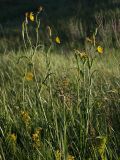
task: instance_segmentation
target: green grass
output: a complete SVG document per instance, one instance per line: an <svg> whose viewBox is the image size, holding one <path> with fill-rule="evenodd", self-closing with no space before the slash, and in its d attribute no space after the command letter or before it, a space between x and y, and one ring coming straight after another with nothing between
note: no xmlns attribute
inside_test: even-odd
<svg viewBox="0 0 120 160"><path fill-rule="evenodd" d="M1 159L6 160L51 160L55 159L58 160L56 156L57 151L59 150L63 160L68 160L68 154L74 156L75 160L95 160L102 159L119 160L120 156L119 152L120 142L120 116L119 118L120 112L120 68L119 57L120 59L119 51L110 49L105 51L101 56L96 53L96 56L91 67L88 64L88 60L83 60L77 55L72 51L68 54L64 55L55 53L55 52L46 54L44 51L37 51L31 59L25 58L30 56L30 51L24 52L20 51L16 53L12 52L0 55L0 94L1 92L0 101L0 153ZM26 80L25 76L29 71L33 76L30 81ZM36 139L33 138L33 134L37 132L36 128L42 128ZM17 139L14 139L14 133Z"/></svg>

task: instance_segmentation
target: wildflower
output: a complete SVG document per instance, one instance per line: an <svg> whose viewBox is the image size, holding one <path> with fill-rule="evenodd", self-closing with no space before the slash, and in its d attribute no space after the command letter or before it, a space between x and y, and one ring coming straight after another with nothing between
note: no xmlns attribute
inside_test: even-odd
<svg viewBox="0 0 120 160"><path fill-rule="evenodd" d="M9 146L14 153L16 152L16 145L17 137L15 133L12 133L8 135L6 140L7 140Z"/></svg>
<svg viewBox="0 0 120 160"><path fill-rule="evenodd" d="M39 135L37 133L33 133L35 134L32 134L32 138L34 142L38 142L39 140Z"/></svg>
<svg viewBox="0 0 120 160"><path fill-rule="evenodd" d="M97 47L97 52L100 54L104 53L103 52L103 48L100 46Z"/></svg>
<svg viewBox="0 0 120 160"><path fill-rule="evenodd" d="M42 128L37 128L33 134L32 135L32 139L34 143L34 145L33 143L34 147L40 147L41 145L40 135Z"/></svg>
<svg viewBox="0 0 120 160"><path fill-rule="evenodd" d="M34 17L33 12L30 12L29 17L31 21L34 21Z"/></svg>
<svg viewBox="0 0 120 160"><path fill-rule="evenodd" d="M55 154L55 160L61 160L62 156L62 154L58 149Z"/></svg>
<svg viewBox="0 0 120 160"><path fill-rule="evenodd" d="M59 44L61 43L60 38L58 36L55 38L55 42Z"/></svg>
<svg viewBox="0 0 120 160"><path fill-rule="evenodd" d="M50 27L51 26L47 26L47 32L50 38L52 35L52 31Z"/></svg>
<svg viewBox="0 0 120 160"><path fill-rule="evenodd" d="M9 137L11 141L15 143L17 138L18 137L14 134L16 133L12 133L12 135L11 133Z"/></svg>
<svg viewBox="0 0 120 160"><path fill-rule="evenodd" d="M34 17L33 12L28 13L30 12L26 12L25 15L25 22L28 23L28 18L32 21L34 21L35 18Z"/></svg>
<svg viewBox="0 0 120 160"><path fill-rule="evenodd" d="M27 72L25 76L25 78L28 82L29 81L33 80L33 76L34 77L32 72Z"/></svg>
<svg viewBox="0 0 120 160"><path fill-rule="evenodd" d="M68 160L75 160L74 156L68 154L67 159Z"/></svg>
<svg viewBox="0 0 120 160"><path fill-rule="evenodd" d="M29 112L22 111L21 114L23 122L27 125L29 124L27 123L29 123L31 118L30 117L28 113Z"/></svg>

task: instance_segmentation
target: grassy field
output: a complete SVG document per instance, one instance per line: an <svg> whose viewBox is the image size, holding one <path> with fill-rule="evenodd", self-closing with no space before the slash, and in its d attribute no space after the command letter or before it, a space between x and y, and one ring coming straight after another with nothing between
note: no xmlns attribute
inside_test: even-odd
<svg viewBox="0 0 120 160"><path fill-rule="evenodd" d="M120 127L120 108L119 110L120 102L120 67L119 60L120 56L118 51L113 50L107 50L101 55L95 55L98 56L94 59L91 68L88 64L88 59L81 59L81 57L73 52L66 55L54 53L47 54L39 50L32 58L32 60L29 59L30 55L30 50L26 53L21 52L17 53L10 53L0 56L0 90L1 94L0 99L0 132L1 136L0 141L0 155L2 160L36 160L40 159L51 160L55 159L58 160L62 159L73 160L73 159L92 160L102 159L119 160L120 135L119 131Z"/></svg>
<svg viewBox="0 0 120 160"><path fill-rule="evenodd" d="M2 48L0 56L0 138L0 160L82 160L120 160L120 155L119 151L120 147L120 94L120 58L119 49L111 49L106 47L102 47L97 40L97 33L94 33L92 39L87 37L82 48L74 46L74 49L63 48L61 39L56 35L52 36L53 32L49 26L47 26L47 32L41 36L46 36L44 45L39 38L39 19L34 19L35 14L28 17L32 22L27 21L28 15L26 15L25 20L22 24L22 32L23 43L19 50L11 49L6 45L5 41L1 40ZM16 40L11 42L21 46L20 42ZM35 28L36 29L31 28L31 23ZM30 31L34 31L35 35ZM33 41L31 39L35 37Z"/></svg>

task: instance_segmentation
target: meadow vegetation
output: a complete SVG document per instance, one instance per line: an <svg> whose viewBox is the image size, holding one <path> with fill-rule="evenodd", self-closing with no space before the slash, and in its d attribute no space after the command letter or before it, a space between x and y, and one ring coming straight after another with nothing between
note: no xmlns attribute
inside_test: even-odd
<svg viewBox="0 0 120 160"><path fill-rule="evenodd" d="M97 39L99 28L96 27L90 38L86 37L84 41L84 47L80 48L73 45L70 50L64 50L62 44L62 40L60 37L51 26L47 26L43 31L45 33L41 33L41 23L39 15L42 12L43 8L39 7L38 13L26 12L24 19L21 26L22 44L20 49L16 51L14 48L9 51L4 42L2 44L3 48L0 55L0 137L0 159L5 160L109 160L120 160L120 155L119 151L120 147L120 108L120 64L119 60L120 58L119 49L105 47L105 43L103 43Z"/></svg>

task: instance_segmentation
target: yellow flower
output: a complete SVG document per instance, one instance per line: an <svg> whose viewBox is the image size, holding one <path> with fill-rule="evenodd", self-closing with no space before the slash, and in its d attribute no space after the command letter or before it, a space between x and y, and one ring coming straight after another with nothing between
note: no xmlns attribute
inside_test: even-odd
<svg viewBox="0 0 120 160"><path fill-rule="evenodd" d="M23 122L27 125L28 124L30 120L30 116L29 116L28 112L22 111L21 114Z"/></svg>
<svg viewBox="0 0 120 160"><path fill-rule="evenodd" d="M33 76L34 77L32 72L27 72L25 76L25 78L28 82L29 81L33 80Z"/></svg>
<svg viewBox="0 0 120 160"><path fill-rule="evenodd" d="M32 139L34 143L33 146L36 147L40 147L42 144L40 136L41 138L41 132L42 128L37 128L33 134L32 135Z"/></svg>
<svg viewBox="0 0 120 160"><path fill-rule="evenodd" d="M61 42L59 37L57 36L55 39L56 43L60 44Z"/></svg>
<svg viewBox="0 0 120 160"><path fill-rule="evenodd" d="M34 142L37 142L39 139L39 134L35 133L33 135L32 133L32 138Z"/></svg>
<svg viewBox="0 0 120 160"><path fill-rule="evenodd" d="M10 135L10 139L12 142L16 142L17 136L16 137L15 133L13 133Z"/></svg>
<svg viewBox="0 0 120 160"><path fill-rule="evenodd" d="M67 158L67 160L75 160L74 156L70 155L68 155Z"/></svg>
<svg viewBox="0 0 120 160"><path fill-rule="evenodd" d="M33 12L30 12L30 13L29 17L31 21L34 21L34 17Z"/></svg>
<svg viewBox="0 0 120 160"><path fill-rule="evenodd" d="M97 47L97 52L100 54L104 53L103 52L103 48L100 46Z"/></svg>
<svg viewBox="0 0 120 160"><path fill-rule="evenodd" d="M55 160L61 160L62 156L62 154L58 149L55 154Z"/></svg>

